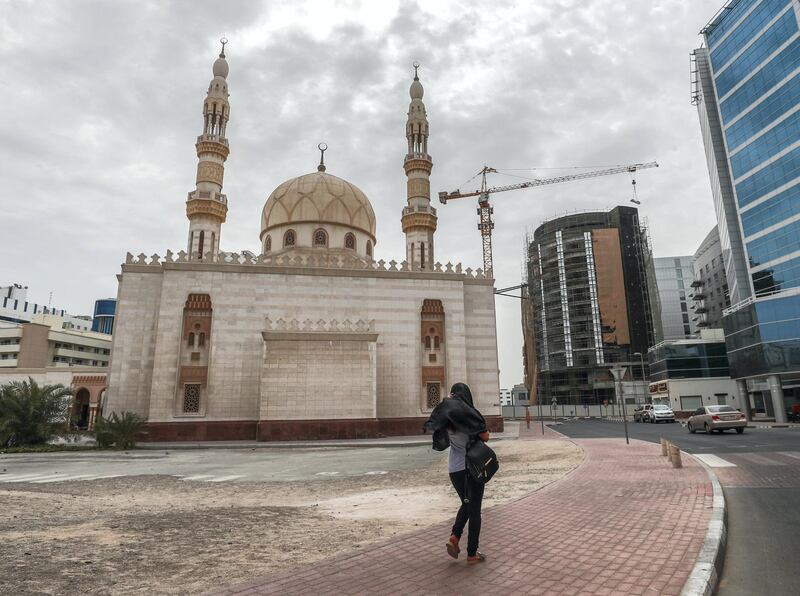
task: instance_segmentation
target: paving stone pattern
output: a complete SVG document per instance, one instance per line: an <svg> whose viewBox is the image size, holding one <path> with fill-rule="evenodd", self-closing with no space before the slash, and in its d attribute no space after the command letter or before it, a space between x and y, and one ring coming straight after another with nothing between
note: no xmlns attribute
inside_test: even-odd
<svg viewBox="0 0 800 596"><path fill-rule="evenodd" d="M468 567L465 562L465 538L462 542L462 557L457 561L449 558L444 550L450 524L441 524L370 548L365 551L341 556L217 592L224 595L265 594L594 594L679 594L695 563L706 534L713 490L704 470L689 457L684 457L684 469L673 469L657 445L633 440L629 446L619 439L588 439L575 441L585 450L585 461L567 477L521 499L484 512L481 547L489 559L484 564ZM541 437L539 428L521 431L521 438L533 440ZM562 437L547 428L545 438Z"/></svg>

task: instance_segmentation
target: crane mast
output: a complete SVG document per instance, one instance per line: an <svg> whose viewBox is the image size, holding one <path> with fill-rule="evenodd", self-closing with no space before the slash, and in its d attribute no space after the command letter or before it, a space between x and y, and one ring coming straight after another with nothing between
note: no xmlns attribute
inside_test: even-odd
<svg viewBox="0 0 800 596"><path fill-rule="evenodd" d="M483 250L484 271L488 277L493 277L492 238L492 231L495 225L492 220L493 208L490 203L490 194L539 186L553 185L571 181L621 173L629 173L634 174L637 170L658 167L656 161L620 166L575 174L546 178L536 179L520 183L502 186L488 187L486 175L490 173L498 173L495 168L484 166L479 173L482 177L480 190L462 193L459 189L451 192L439 191L439 201L444 204L451 200L478 196L478 206L477 213L479 217L478 228L481 234ZM635 178L633 182L635 190Z"/></svg>

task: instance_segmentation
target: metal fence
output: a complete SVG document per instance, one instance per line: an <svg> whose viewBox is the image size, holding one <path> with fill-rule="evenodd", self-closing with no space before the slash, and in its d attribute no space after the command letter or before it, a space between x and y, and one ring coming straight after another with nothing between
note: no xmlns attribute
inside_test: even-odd
<svg viewBox="0 0 800 596"><path fill-rule="evenodd" d="M540 417L550 418L559 417L614 417L622 415L622 409L620 405L612 403L607 406L603 405L588 405L560 404L556 406L548 405L534 405L528 406L531 418L536 419ZM526 406L502 406L502 414L504 419L524 419L526 415ZM626 411L628 416L632 415L636 404L626 401Z"/></svg>

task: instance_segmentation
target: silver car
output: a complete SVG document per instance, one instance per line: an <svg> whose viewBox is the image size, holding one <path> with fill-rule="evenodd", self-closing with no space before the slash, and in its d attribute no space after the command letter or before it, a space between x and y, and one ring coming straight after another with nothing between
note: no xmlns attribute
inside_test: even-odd
<svg viewBox="0 0 800 596"><path fill-rule="evenodd" d="M647 412L647 419L652 423L666 422L675 423L675 416L673 411L667 404L654 404L651 409Z"/></svg>
<svg viewBox="0 0 800 596"><path fill-rule="evenodd" d="M708 434L714 431L723 432L729 429L735 429L737 433L742 434L747 425L747 421L745 415L731 406L725 405L711 405L698 408L687 421L687 428L690 433L694 433L698 430L702 429Z"/></svg>

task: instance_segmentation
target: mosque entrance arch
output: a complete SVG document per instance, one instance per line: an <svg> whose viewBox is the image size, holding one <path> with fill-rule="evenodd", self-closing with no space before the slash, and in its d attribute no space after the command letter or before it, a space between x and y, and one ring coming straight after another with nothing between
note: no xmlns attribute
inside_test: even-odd
<svg viewBox="0 0 800 596"><path fill-rule="evenodd" d="M81 430L88 430L90 414L90 393L88 389L82 386L75 394L73 406L73 423L75 427Z"/></svg>

